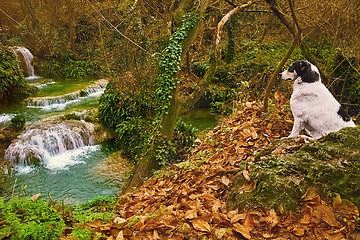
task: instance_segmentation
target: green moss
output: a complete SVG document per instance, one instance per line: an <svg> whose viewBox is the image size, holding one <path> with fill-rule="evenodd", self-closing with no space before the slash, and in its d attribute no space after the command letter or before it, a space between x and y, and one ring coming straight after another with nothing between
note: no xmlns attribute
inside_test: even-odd
<svg viewBox="0 0 360 240"><path fill-rule="evenodd" d="M298 206L301 197L309 187L315 187L319 190L322 197L331 199L336 193L340 194L342 198L350 200L360 208L360 178L357 176L360 171L359 151L360 147L360 128L347 128L335 133L332 133L325 137L319 140L305 144L300 150L293 154L280 157L271 155L272 151L281 145L291 144L292 140L286 139L278 141L265 149L258 157L250 172L252 177L257 180L257 186L252 192L239 194L239 190L247 182L239 172L235 179L228 200L228 204L230 208L244 208L258 206L263 206L269 208L278 208L281 206L286 210L292 210ZM260 157L267 156L266 160Z"/></svg>

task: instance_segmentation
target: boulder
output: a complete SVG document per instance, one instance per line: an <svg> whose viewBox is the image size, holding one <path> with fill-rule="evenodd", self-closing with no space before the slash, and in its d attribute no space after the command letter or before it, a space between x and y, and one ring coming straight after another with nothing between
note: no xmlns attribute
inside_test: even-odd
<svg viewBox="0 0 360 240"><path fill-rule="evenodd" d="M331 200L336 194L340 194L341 198L350 200L360 209L360 128L346 128L328 135L320 139L303 144L299 144L299 140L289 139L278 140L271 144L256 156L254 162L250 165L249 174L246 180L242 172L237 174L232 184L231 190L227 200L228 206L231 210L237 208L242 209L252 207L262 207L280 209L287 211L293 210L300 206L299 202L301 198L306 192L308 188L315 187L323 198Z"/></svg>

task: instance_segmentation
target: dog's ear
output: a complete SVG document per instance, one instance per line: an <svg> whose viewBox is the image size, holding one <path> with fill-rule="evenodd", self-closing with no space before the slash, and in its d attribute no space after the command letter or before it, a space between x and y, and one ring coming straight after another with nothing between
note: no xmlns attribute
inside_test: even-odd
<svg viewBox="0 0 360 240"><path fill-rule="evenodd" d="M301 72L305 72L304 71L308 66L308 64L306 62L302 61L299 62L299 67Z"/></svg>
<svg viewBox="0 0 360 240"><path fill-rule="evenodd" d="M318 81L319 79L319 74L313 71L306 71L301 77L302 82L312 83Z"/></svg>

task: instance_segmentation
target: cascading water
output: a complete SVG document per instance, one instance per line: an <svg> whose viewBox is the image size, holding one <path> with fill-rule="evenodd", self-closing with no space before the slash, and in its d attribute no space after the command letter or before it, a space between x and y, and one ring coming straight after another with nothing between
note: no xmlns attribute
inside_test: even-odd
<svg viewBox="0 0 360 240"><path fill-rule="evenodd" d="M24 74L27 78L28 79L35 79L39 78L39 77L35 75L34 68L31 62L33 58L33 56L32 54L27 48L23 47L15 46L17 47L13 47L13 50L20 62L20 68L23 69L24 73Z"/></svg>
<svg viewBox="0 0 360 240"><path fill-rule="evenodd" d="M9 190L8 195L17 194L22 195L24 186L27 185L26 194L31 195L41 193L44 198L49 194L57 201L63 201L71 204L82 203L98 196L114 196L118 194L123 182L113 179L109 175L93 170L116 150L112 142L103 142L112 138L101 129L96 121L96 111L99 96L103 93L107 83L105 79L94 81L90 79L62 80L45 79L41 78L30 83L39 88L38 97L27 99L25 105L0 109L0 127L9 125L11 118L20 113L24 115L27 122L27 126L23 133L13 140L5 152L5 157L14 167L9 174L8 184ZM65 119L85 119L83 120L63 120Z"/></svg>
<svg viewBox="0 0 360 240"><path fill-rule="evenodd" d="M85 123L78 121L66 121L57 123L52 121L48 122L42 122L26 129L18 138L18 139L9 146L5 153L5 159L9 160L14 165L18 164L25 165L30 165L36 163L48 164L51 157L58 155L67 151L80 148L92 144L91 138L91 134Z"/></svg>
<svg viewBox="0 0 360 240"><path fill-rule="evenodd" d="M25 100L25 104L30 108L40 108L44 110L49 110L54 109L63 110L68 105L75 102L78 102L87 97L92 97L100 96L104 92L107 82L106 80L99 80L94 84L82 90L80 90L70 93L63 95L51 97L39 97L29 98Z"/></svg>

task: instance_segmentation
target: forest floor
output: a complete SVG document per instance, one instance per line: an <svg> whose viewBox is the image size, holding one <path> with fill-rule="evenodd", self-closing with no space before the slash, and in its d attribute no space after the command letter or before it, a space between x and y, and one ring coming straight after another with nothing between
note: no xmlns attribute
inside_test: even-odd
<svg viewBox="0 0 360 240"><path fill-rule="evenodd" d="M242 210L232 210L227 208L227 199L232 181L238 172L242 172L245 178L249 177L248 173L255 155L274 140L288 135L291 129L293 121L288 107L283 103L279 94L276 103L271 106L268 113L263 113L260 105L255 102L247 102L235 113L207 134L198 146L192 150L185 161L173 165L155 175L146 181L143 186L132 192L119 197L115 212L117 212L110 223L105 224L97 220L86 225L92 229L94 235L101 234L109 237L104 239L183 239L279 239L360 239L358 210L350 207L343 206L339 209L339 198L330 203L323 200L310 188L299 202L298 210L288 213L282 212L281 209L266 209L258 207ZM290 147L277 154L290 154L303 143L298 142L296 146ZM254 186L244 184L243 191L251 191Z"/></svg>

